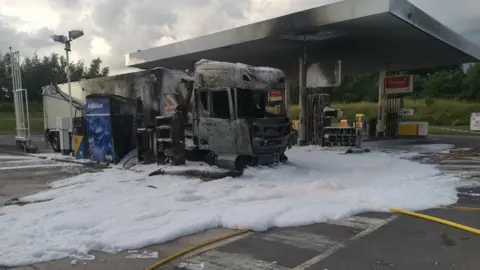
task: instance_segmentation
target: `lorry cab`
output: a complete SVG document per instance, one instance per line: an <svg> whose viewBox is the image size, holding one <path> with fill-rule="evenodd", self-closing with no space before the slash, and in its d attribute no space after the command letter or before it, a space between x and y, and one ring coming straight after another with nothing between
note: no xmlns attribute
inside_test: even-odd
<svg viewBox="0 0 480 270"><path fill-rule="evenodd" d="M285 152L289 146L289 141L292 130L291 123L285 112L273 113L267 106L269 92L283 90L285 86L283 72L277 69L261 67L254 67L237 63L230 63L201 60L196 65L192 101L192 124L195 143L199 149L208 151L207 162L221 167L225 167L237 170L241 167L247 165L264 165L286 161Z"/></svg>

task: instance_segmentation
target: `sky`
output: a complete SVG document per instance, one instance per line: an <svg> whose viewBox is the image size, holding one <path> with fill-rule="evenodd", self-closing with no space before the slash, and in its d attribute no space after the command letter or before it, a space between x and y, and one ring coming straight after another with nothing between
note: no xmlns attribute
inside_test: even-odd
<svg viewBox="0 0 480 270"><path fill-rule="evenodd" d="M51 54L52 52L63 53L61 44L54 43L49 37L54 34L65 34L72 29L79 29L85 31L85 36L72 43L72 61L83 59L87 62L96 57L101 57L105 64L111 67L114 73L124 70L124 55L129 52L161 45L243 25L302 10L334 2L339 0L173 0L0 0L0 52L6 52L11 45L24 56L30 56L35 52L40 55ZM435 18L479 45L480 43L480 0L409 0Z"/></svg>

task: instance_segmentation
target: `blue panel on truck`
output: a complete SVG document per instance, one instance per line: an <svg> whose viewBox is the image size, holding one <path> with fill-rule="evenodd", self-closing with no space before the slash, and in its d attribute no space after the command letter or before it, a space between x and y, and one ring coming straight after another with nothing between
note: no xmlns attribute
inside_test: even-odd
<svg viewBox="0 0 480 270"><path fill-rule="evenodd" d="M87 134L91 160L98 162L108 162L115 163L114 147L111 123L110 106L110 100L108 97L102 98L97 97L93 98L86 98L86 108L85 113L87 125Z"/></svg>

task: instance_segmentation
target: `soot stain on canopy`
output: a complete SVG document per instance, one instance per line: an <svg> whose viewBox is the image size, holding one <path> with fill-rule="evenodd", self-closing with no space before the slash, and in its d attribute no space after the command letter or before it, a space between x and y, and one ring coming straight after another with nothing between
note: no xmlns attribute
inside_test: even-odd
<svg viewBox="0 0 480 270"><path fill-rule="evenodd" d="M257 67L248 65L241 63L231 63L207 60L203 59L195 63L195 87L198 88L219 89L217 88L231 87L255 90L268 90L284 88L284 73L279 69L267 67Z"/></svg>

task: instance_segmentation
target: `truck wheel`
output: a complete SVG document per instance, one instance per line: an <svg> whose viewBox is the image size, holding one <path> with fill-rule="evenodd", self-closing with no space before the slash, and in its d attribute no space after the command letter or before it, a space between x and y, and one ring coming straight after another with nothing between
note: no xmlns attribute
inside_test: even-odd
<svg viewBox="0 0 480 270"><path fill-rule="evenodd" d="M167 158L164 152L157 152L157 165L163 165L167 163Z"/></svg>
<svg viewBox="0 0 480 270"><path fill-rule="evenodd" d="M207 152L209 153L205 155L204 160L205 163L211 166L215 166L215 157L213 153L211 152Z"/></svg>
<svg viewBox="0 0 480 270"><path fill-rule="evenodd" d="M49 141L51 145L54 152L59 152L61 151L60 148L59 134L55 132L53 133L51 133Z"/></svg>
<svg viewBox="0 0 480 270"><path fill-rule="evenodd" d="M254 167L258 166L258 158L256 157L252 157L249 161L248 165L252 167Z"/></svg>

